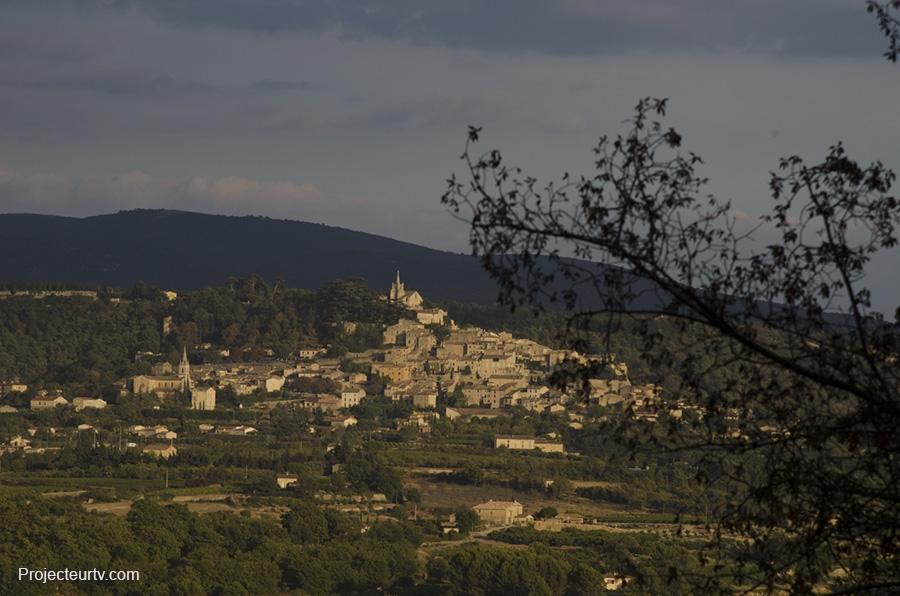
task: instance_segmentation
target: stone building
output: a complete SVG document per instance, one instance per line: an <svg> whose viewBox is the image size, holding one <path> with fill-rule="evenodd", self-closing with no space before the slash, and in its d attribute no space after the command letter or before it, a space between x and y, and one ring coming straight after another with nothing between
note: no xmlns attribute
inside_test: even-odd
<svg viewBox="0 0 900 596"><path fill-rule="evenodd" d="M53 409L59 406L68 406L68 401L60 395L38 395L30 400L30 409L35 410Z"/></svg>
<svg viewBox="0 0 900 596"><path fill-rule="evenodd" d="M99 409L103 409L107 406L107 402L101 398L87 397L77 397L72 401L76 411L80 411L88 408Z"/></svg>
<svg viewBox="0 0 900 596"><path fill-rule="evenodd" d="M131 379L132 390L133 394L153 394L160 398L169 397L189 391L192 389L191 367L184 347L182 360L179 364L177 375L173 373L172 367L167 362L154 365L151 375L137 375Z"/></svg>
<svg viewBox="0 0 900 596"><path fill-rule="evenodd" d="M522 504L517 501L496 501L490 500L490 501L476 505L472 508L482 521L489 525L508 525L513 523L522 516L523 512Z"/></svg>
<svg viewBox="0 0 900 596"><path fill-rule="evenodd" d="M216 402L216 390L212 387L194 387L191 392L191 408L197 410L214 410Z"/></svg>
<svg viewBox="0 0 900 596"><path fill-rule="evenodd" d="M448 314L445 310L438 308L431 309L422 309L416 312L416 320L425 325L442 325L444 324Z"/></svg>
<svg viewBox="0 0 900 596"><path fill-rule="evenodd" d="M511 435L497 435L495 438L495 448L504 448L518 450L533 450L535 447L535 441L534 437Z"/></svg>
<svg viewBox="0 0 900 596"><path fill-rule="evenodd" d="M497 435L495 438L495 448L505 448L513 450L530 450L537 449L543 452L550 453L565 453L564 447L563 443L546 439L526 436L512 435Z"/></svg>
<svg viewBox="0 0 900 596"><path fill-rule="evenodd" d="M22 382L17 378L1 381L0 382L0 395L3 395L14 392L18 392L22 393L28 391L28 385Z"/></svg>

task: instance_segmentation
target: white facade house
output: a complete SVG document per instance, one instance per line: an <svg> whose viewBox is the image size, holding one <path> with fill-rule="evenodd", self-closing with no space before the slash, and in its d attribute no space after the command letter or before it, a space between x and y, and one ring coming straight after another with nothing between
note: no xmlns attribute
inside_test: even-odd
<svg viewBox="0 0 900 596"><path fill-rule="evenodd" d="M191 408L197 410L214 410L216 403L216 390L212 387L194 387L191 392Z"/></svg>
<svg viewBox="0 0 900 596"><path fill-rule="evenodd" d="M107 402L101 398L83 397L77 397L73 399L73 405L76 411L80 411L88 408L103 409L107 406Z"/></svg>

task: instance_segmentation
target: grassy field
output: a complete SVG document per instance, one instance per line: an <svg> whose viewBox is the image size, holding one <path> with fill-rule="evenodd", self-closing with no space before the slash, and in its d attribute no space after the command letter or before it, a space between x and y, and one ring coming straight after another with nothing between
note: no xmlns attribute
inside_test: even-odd
<svg viewBox="0 0 900 596"><path fill-rule="evenodd" d="M134 501L130 500L121 500L107 503L86 503L82 506L88 511L124 516L128 514ZM236 508L225 502L216 501L214 502L206 501L192 502L181 503L190 511L199 514L221 512L237 513L241 510Z"/></svg>
<svg viewBox="0 0 900 596"><path fill-rule="evenodd" d="M688 524L703 524L702 517L687 515L678 516L671 513L666 513L639 511L624 511L622 512L605 514L596 517L597 521L607 523L619 523L626 524L630 523L641 524L671 524L675 523Z"/></svg>
<svg viewBox="0 0 900 596"><path fill-rule="evenodd" d="M402 466L437 467L446 467L459 468L471 463L483 467L497 467L503 463L503 458L495 455L486 455L475 453L463 453L439 449L400 447L387 449L386 454L393 465Z"/></svg>
<svg viewBox="0 0 900 596"><path fill-rule="evenodd" d="M112 489L120 496L124 494L134 495L165 489L165 479L141 479L94 477L58 477L30 474L4 473L0 479L0 493L40 493L81 490Z"/></svg>
<svg viewBox="0 0 900 596"><path fill-rule="evenodd" d="M561 513L570 513L594 517L620 517L631 521L634 516L643 514L643 512L631 511L619 505L603 503L567 494L562 498L556 499L535 491L526 491L494 485L475 486L436 481L425 476L417 475L406 478L406 486L418 488L422 497L421 507L452 510L462 506L469 507L490 500L516 500L523 504L525 515L530 514L544 507L554 507Z"/></svg>
<svg viewBox="0 0 900 596"><path fill-rule="evenodd" d="M385 452L392 465L403 467L420 467L461 468L467 465L473 465L483 468L502 468L513 458L531 462L539 466L554 466L561 460L557 455L526 452L511 452L507 450L490 450L482 447L453 449L453 448L428 445L411 446L407 445L390 446Z"/></svg>

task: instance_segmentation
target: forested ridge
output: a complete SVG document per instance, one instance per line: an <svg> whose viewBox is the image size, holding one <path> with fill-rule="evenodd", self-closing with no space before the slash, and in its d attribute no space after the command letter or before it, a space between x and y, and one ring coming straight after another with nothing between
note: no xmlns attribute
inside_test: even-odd
<svg viewBox="0 0 900 596"><path fill-rule="evenodd" d="M291 286L319 289L335 279L357 277L386 290L398 269L424 296L465 301L494 302L497 292L496 286L472 256L432 249L376 235L320 224L253 216L238 217L167 210L142 209L82 218L26 214L0 214L0 236L17 249L0 255L0 268L5 282L60 283L91 286L131 287L141 280L169 289L184 290L223 285L229 276L259 275L271 283L280 278ZM34 238L54 238L53 242L34 242Z"/></svg>
<svg viewBox="0 0 900 596"><path fill-rule="evenodd" d="M232 350L236 361L257 359L271 350L274 357L285 358L300 347L331 343L337 353L348 348L363 349L380 343L381 324L397 321L402 312L379 299L377 292L358 280L334 282L319 291L285 288L281 282L270 286L257 277L231 280L229 287L209 288L184 294L173 302L166 301L158 289L140 283L117 300L77 297L50 297L38 300L28 296L14 296L0 301L0 379L18 378L27 383L67 385L76 391L98 393L120 378L149 371L149 362L135 360L137 355L146 351L176 363L182 349L206 342ZM355 334L344 334L338 324L345 321L363 323ZM171 332L163 334L164 317L172 317Z"/></svg>

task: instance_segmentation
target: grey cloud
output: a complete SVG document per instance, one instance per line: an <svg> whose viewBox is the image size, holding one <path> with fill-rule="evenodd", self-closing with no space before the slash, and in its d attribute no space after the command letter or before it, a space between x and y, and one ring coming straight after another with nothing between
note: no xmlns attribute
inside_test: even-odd
<svg viewBox="0 0 900 596"><path fill-rule="evenodd" d="M103 94L160 99L182 97L186 95L190 95L215 91L216 87L198 81L181 79L162 73L138 69L123 69L107 72L92 73L69 77L66 82L70 85Z"/></svg>
<svg viewBox="0 0 900 596"><path fill-rule="evenodd" d="M353 228L432 246L456 248L465 242L467 231L462 225L434 227L434 221L447 215L438 204L406 210L401 214L381 208L370 201L339 196L325 196L316 185L288 180L268 181L232 175L214 176L197 175L179 179L154 176L141 171L134 171L121 174L76 177L54 172L25 172L0 164L0 195L3 199L1 211L81 216L106 213L131 208L169 208L230 215L263 215L281 218L298 219Z"/></svg>
<svg viewBox="0 0 900 596"><path fill-rule="evenodd" d="M752 2L724 2L720 0L683 0L679 2L659 0L492 0L483 3L472 0L392 0L380 2L367 0L113 0L115 6L144 11L165 22L187 27L215 27L260 32L311 31L338 31L350 38L377 37L410 41L414 43L508 51L522 50L563 54L588 54L639 49L705 50L723 48L809 55L871 55L878 52L880 42L862 2L839 0L760 0Z"/></svg>
<svg viewBox="0 0 900 596"><path fill-rule="evenodd" d="M174 77L166 73L146 68L88 69L82 64L65 70L28 68L4 69L3 75L6 91L13 89L60 90L67 89L93 92L100 95L119 96L134 98L165 99L182 98L188 96L209 93L219 90L216 86L195 80Z"/></svg>
<svg viewBox="0 0 900 596"><path fill-rule="evenodd" d="M74 209L78 214L93 210L108 211L131 207L185 207L229 212L255 209L264 212L291 212L323 204L321 191L312 184L289 181L262 181L233 175L216 177L194 176L184 180L157 177L138 171L121 174L74 177L54 172L25 173L0 164L0 196L4 197L4 210L9 211L68 213Z"/></svg>
<svg viewBox="0 0 900 596"><path fill-rule="evenodd" d="M57 64L69 64L81 62L90 57L91 52L85 43L74 43L70 40L62 41L58 39L35 35L31 32L17 31L11 28L6 28L3 35L0 39L0 60L14 60L22 62L39 62Z"/></svg>
<svg viewBox="0 0 900 596"><path fill-rule="evenodd" d="M585 125L585 119L578 113L571 111L562 111L517 102L508 97L451 97L438 96L414 101L400 101L379 106L337 119L330 124L336 128L361 129L394 133L411 130L432 129L460 129L467 124L487 122L500 127L520 127L547 132L569 132L581 130Z"/></svg>
<svg viewBox="0 0 900 596"><path fill-rule="evenodd" d="M497 121L501 118L507 119L519 110L507 101L503 101L480 98L451 98L442 97L412 101L391 103L355 114L342 119L334 124L351 129L361 127L386 131L398 131L406 129L428 128L450 126L457 126L462 122Z"/></svg>
<svg viewBox="0 0 900 596"><path fill-rule="evenodd" d="M547 132L571 132L584 129L586 121L578 112L561 111L517 103L507 98L436 96L409 101L400 99L380 102L373 106L363 105L362 101L349 102L341 109L328 112L313 111L304 106L293 105L247 109L241 112L240 120L250 129L284 133L302 133L315 132L326 134L338 132L361 135L400 135L416 132L440 130L464 130L466 125L472 123L489 123L497 127L520 127Z"/></svg>
<svg viewBox="0 0 900 596"><path fill-rule="evenodd" d="M309 91L313 89L313 85L306 81L290 81L271 79L264 79L255 82L248 87L251 89L256 90L281 92L282 91Z"/></svg>

